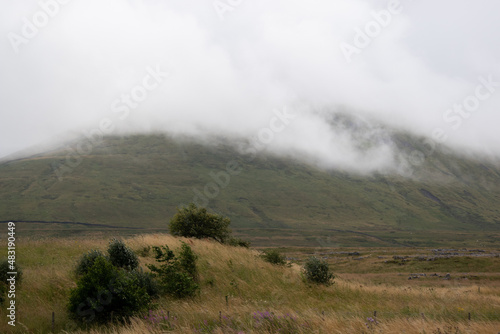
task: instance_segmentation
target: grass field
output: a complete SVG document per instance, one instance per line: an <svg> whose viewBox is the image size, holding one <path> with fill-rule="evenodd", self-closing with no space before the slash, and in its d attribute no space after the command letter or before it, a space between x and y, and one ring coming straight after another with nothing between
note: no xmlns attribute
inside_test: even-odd
<svg viewBox="0 0 500 334"><path fill-rule="evenodd" d="M412 248L419 247L490 248L499 247L500 231L465 231L455 232L447 230L433 230L431 234L427 231L411 231L387 228L371 229L336 229L330 228L326 229L274 228L242 228L235 226L233 222L230 227L236 235L250 241L254 247L348 247L356 246L361 247L393 247L397 248L406 247ZM168 233L167 218L160 227L150 227L146 226L130 228L115 226L90 224L86 225L69 223L39 223L17 222L16 227L23 236L34 238L47 237L79 237L101 233L105 235L118 235L127 236L148 233ZM5 228L6 224L0 224L0 229Z"/></svg>
<svg viewBox="0 0 500 334"><path fill-rule="evenodd" d="M131 324L124 326L116 324L104 327L80 328L69 319L65 309L70 288L75 286L72 270L79 255L91 249L106 249L109 233L90 237L44 238L19 237L17 247L17 263L24 268L24 280L18 288L16 299L18 324L14 329L6 324L5 307L0 310L0 333L49 333L51 329L51 314L55 312L55 333L62 333L223 333L281 333L325 333L498 333L500 329L500 248L478 249L384 248L289 247L280 249L292 262L291 267L275 267L258 257L259 249L234 248L207 241L185 239L199 256L201 294L193 299L179 300L163 297L156 301L150 311L133 318ZM300 264L311 254L327 259L336 275L335 284L329 287L312 285L303 281L300 274ZM180 240L164 234L146 234L125 237L125 242L140 255L141 266L153 262L152 255L143 254L143 247L168 244L172 249L180 246ZM5 249L6 245L2 242L0 247Z"/></svg>

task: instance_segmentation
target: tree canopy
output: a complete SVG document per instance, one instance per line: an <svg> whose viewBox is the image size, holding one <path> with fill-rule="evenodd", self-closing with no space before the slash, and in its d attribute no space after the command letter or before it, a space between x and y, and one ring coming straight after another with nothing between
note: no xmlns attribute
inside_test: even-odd
<svg viewBox="0 0 500 334"><path fill-rule="evenodd" d="M230 223L230 219L221 215L208 212L206 208L198 208L194 203L190 203L187 207L177 208L177 212L170 221L169 226L170 233L173 235L185 237L204 238L209 238L225 244L230 238L231 232L229 228Z"/></svg>

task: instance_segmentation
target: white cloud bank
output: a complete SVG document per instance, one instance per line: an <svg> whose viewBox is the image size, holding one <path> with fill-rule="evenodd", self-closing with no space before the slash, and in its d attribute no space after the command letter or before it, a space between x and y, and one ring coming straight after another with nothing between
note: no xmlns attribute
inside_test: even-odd
<svg viewBox="0 0 500 334"><path fill-rule="evenodd" d="M255 138L263 128L268 128L275 111L285 107L297 117L283 129L275 133L267 148L275 151L298 154L322 166L349 169L381 169L392 163L391 148L375 126L362 139L373 143L368 153L359 149L359 140L347 130L327 123L331 112L341 109L430 137L438 130L446 144L500 155L500 45L498 41L500 3L493 1L420 1L314 0L307 2L292 0L237 0L168 2L156 0L70 0L42 0L38 2L1 2L0 7L0 157L48 139L63 140L66 132L99 128L101 121L112 120L113 132L162 130L170 133L202 135L211 134ZM147 79L152 70L160 74L162 80Z"/></svg>

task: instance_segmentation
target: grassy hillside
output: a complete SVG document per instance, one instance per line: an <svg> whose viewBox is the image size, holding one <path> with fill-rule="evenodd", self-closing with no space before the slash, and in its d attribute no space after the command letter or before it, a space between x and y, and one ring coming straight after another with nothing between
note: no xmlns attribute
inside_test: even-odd
<svg viewBox="0 0 500 334"><path fill-rule="evenodd" d="M290 267L277 267L263 261L255 250L230 247L207 241L184 239L200 257L198 261L202 294L192 299L177 300L166 297L157 300L151 311L137 316L129 326L88 327L91 333L210 333L277 333L280 329L286 333L401 333L403 328L408 333L496 333L500 325L500 249L485 250L482 257L456 257L459 261L470 265L469 269L481 268L481 273L472 272L462 273L463 268L454 264L454 260L448 264L432 264L439 274L451 273L451 279L445 281L441 276L407 280L408 275L415 267L400 270L405 266L390 264L375 273L381 255L391 259L393 255L402 257L432 252L431 250L349 249L301 249L287 250L291 256L304 257L310 252L327 258L337 276L334 285L329 287L311 285L303 281L300 275L301 258ZM1 320L0 333L47 333L51 331L51 313L55 312L55 333L80 333L87 332L68 319L66 308L69 289L75 286L72 270L80 254L92 249L106 250L109 237L94 238L60 238L38 239L20 238L17 247L17 263L24 267L24 280L17 290L16 299L18 324L14 329ZM143 253L144 247L167 245L171 248L180 247L180 240L167 235L149 234L125 239L126 244L139 254L141 266L154 261L152 254ZM377 324L368 320L377 310ZM4 320L6 310L2 306L0 315ZM360 256L352 254L356 251L361 252ZM164 320L168 313L171 319ZM0 247L7 247L3 241Z"/></svg>
<svg viewBox="0 0 500 334"><path fill-rule="evenodd" d="M422 164L414 168L413 178L384 175L361 176L337 171L324 171L290 159L262 155L256 158L240 154L227 144L207 146L185 140L176 140L160 135L136 135L125 137L107 137L88 154L67 159L68 150L62 149L0 164L0 221L39 221L43 223L19 223L24 231L64 234L119 227L159 230L166 228L166 224L178 205L196 200L205 205L203 198L195 196L208 185L208 193L217 194L206 203L209 208L230 217L236 232L249 238L257 245L290 245L317 246L327 241L330 246L364 245L369 246L433 246L446 244L455 246L494 245L500 234L500 167L494 163L463 158L456 154L439 150L428 156ZM408 135L394 134L392 139L404 156L416 149L426 152L421 140ZM226 170L228 162L237 162L239 174L231 176L227 186L214 188L214 181L210 174ZM46 222L78 222L90 225L50 224ZM68 146L77 147L77 141Z"/></svg>

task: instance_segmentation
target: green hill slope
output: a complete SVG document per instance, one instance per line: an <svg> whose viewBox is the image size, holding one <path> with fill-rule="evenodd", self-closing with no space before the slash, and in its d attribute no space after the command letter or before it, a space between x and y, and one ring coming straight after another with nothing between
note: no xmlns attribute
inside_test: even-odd
<svg viewBox="0 0 500 334"><path fill-rule="evenodd" d="M86 155L67 158L68 150L62 149L0 164L0 220L73 222L153 229L163 229L177 206L195 201L231 218L233 230L253 240L254 244L339 246L348 245L429 245L452 244L463 245L496 243L500 229L500 169L498 164L462 158L456 154L439 150L428 156L410 178L377 174L366 177L337 171L324 171L290 159L271 156L250 157L239 153L227 144L207 146L185 140L176 140L160 135L135 135L126 137L107 137ZM391 138L403 156L419 149L426 151L419 138L404 134L394 134ZM26 229L49 229L47 223L30 224ZM69 230L84 227L58 223L58 229Z"/></svg>

